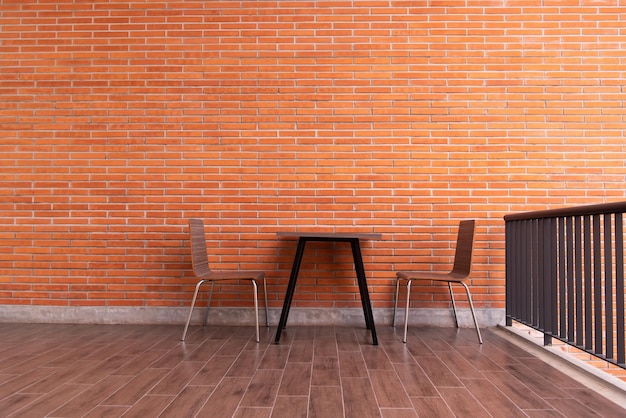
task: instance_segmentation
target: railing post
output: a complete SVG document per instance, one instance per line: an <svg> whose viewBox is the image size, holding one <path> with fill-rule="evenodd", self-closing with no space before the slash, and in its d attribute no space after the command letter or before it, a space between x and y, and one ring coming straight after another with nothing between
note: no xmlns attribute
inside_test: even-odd
<svg viewBox="0 0 626 418"><path fill-rule="evenodd" d="M544 340L543 345L546 346L551 346L552 344L552 336L548 334L544 333L543 336L544 336Z"/></svg>

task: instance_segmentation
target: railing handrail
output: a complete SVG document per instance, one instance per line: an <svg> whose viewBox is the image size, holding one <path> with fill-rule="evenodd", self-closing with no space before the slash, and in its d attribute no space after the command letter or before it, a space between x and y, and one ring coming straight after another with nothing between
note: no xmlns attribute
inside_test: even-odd
<svg viewBox="0 0 626 418"><path fill-rule="evenodd" d="M619 201L621 202L616 202L600 204L595 204L582 206L562 208L537 211L526 212L504 215L504 221L515 221L535 219L555 218L559 217L578 216L614 213L626 213L626 201Z"/></svg>

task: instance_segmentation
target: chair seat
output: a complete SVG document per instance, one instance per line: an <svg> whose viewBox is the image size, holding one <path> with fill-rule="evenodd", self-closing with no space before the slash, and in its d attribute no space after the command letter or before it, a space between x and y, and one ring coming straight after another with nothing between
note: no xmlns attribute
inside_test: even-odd
<svg viewBox="0 0 626 418"><path fill-rule="evenodd" d="M441 273L431 272L422 272L404 271L400 271L396 273L398 279L411 280L429 280L438 281L457 282L461 282L468 276L465 274L450 272Z"/></svg>
<svg viewBox="0 0 626 418"><path fill-rule="evenodd" d="M252 279L256 280L260 280L264 278L265 274L263 271L252 271L239 270L235 271L209 271L199 276L199 278L206 280L211 280L215 281L224 280L231 280L244 279L248 280Z"/></svg>

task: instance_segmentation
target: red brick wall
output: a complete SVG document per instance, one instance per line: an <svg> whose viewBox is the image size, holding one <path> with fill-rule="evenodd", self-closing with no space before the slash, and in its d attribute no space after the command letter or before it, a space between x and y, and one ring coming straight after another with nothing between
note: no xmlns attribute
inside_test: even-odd
<svg viewBox="0 0 626 418"><path fill-rule="evenodd" d="M618 0L428 1L235 1L7 0L0 3L0 304L79 306L187 306L193 289L185 221L190 217L205 218L213 267L265 269L268 273L271 306L281 306L295 243L275 240L275 232L296 229L353 230L383 233L383 240L365 243L364 255L375 307L390 307L395 268L448 269L458 220L471 217L479 221L473 289L478 308L503 308L504 300L503 214L514 212L625 199L624 39L626 3ZM335 307L360 306L347 247L322 244L308 248L295 306ZM416 307L448 307L444 287L417 287L424 292L414 296ZM218 297L221 306L249 305L249 294L229 285Z"/></svg>

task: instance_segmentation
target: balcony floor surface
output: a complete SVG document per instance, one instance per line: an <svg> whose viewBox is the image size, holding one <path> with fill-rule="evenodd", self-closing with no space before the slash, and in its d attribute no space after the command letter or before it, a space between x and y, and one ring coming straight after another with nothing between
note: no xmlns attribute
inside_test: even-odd
<svg viewBox="0 0 626 418"><path fill-rule="evenodd" d="M626 416L626 410L524 350L489 328L483 329L484 345L478 344L474 329L438 328L410 328L407 344L401 343L401 330L382 325L377 326L379 346L372 346L369 332L362 327L286 327L279 344L272 343L276 327L262 328L261 343L254 342L254 327L191 326L185 343L179 341L183 326L140 325L0 324L0 415L22 417L355 417L609 417Z"/></svg>

